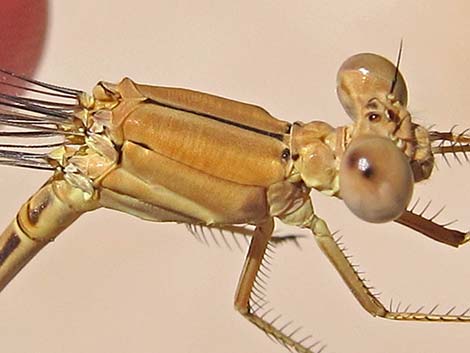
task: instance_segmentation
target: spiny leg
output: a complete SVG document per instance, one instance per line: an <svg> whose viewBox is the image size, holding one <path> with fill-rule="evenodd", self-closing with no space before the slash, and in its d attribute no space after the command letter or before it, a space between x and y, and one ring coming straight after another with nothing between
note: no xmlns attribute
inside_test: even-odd
<svg viewBox="0 0 470 353"><path fill-rule="evenodd" d="M264 315L258 315L259 309L263 307L263 303L264 299L257 294L256 286L261 286L259 283L258 273L262 271L262 262L269 244L274 227L274 221L272 218L262 224L257 225L253 235L238 285L235 297L235 307L242 315L259 328L265 332L268 336L273 337L279 342L289 348L293 348L300 353L313 353L311 349L315 344L307 347L302 344L307 338L301 341L297 341L291 337L300 329L298 329L288 335L283 332L283 328L279 329L273 325L275 320L271 322L266 321ZM253 297L256 306L253 308L251 303Z"/></svg>
<svg viewBox="0 0 470 353"><path fill-rule="evenodd" d="M461 162L458 156L459 153L463 155L466 161L470 161L468 153L470 152L470 135L469 133L470 129L467 129L459 133L454 133L455 125L449 132L430 131L430 139L433 144L432 151L433 155L441 154L449 166L450 164L446 156L448 154L453 155L456 160L461 164Z"/></svg>
<svg viewBox="0 0 470 353"><path fill-rule="evenodd" d="M230 234L232 237L235 244L240 250L244 250L236 236L242 236L247 245L248 243L248 238L252 238L256 231L246 226L232 225L205 225L187 224L186 226L190 233L194 235L197 240L209 244L208 239L212 239L217 246L221 246L217 239L220 235L227 248L232 249L226 238L226 234ZM300 248L299 239L301 238L305 238L305 236L301 234L293 234L283 235L273 234L271 237L270 242L276 245L281 244L293 244ZM207 235L205 230L207 230Z"/></svg>
<svg viewBox="0 0 470 353"><path fill-rule="evenodd" d="M298 240L306 236L299 234L289 234L285 235L279 234L272 234L271 239L270 237L270 242L277 245L280 244L294 244L299 247ZM255 230L240 226L232 225L224 225L216 228L222 231L227 231L231 233L240 234L247 237L253 237L255 233ZM208 226L211 228L214 226Z"/></svg>
<svg viewBox="0 0 470 353"><path fill-rule="evenodd" d="M372 293L369 288L365 283L333 237L324 221L318 217L314 216L310 227L320 248L334 266L353 294L362 306L372 315L394 320L424 321L443 322L470 322L470 316L467 315L468 310L459 315L453 315L451 310L444 314L435 314L433 309L429 312L423 312L421 308L416 311L409 311L408 308L402 311L397 307L395 312L391 307L389 311Z"/></svg>
<svg viewBox="0 0 470 353"><path fill-rule="evenodd" d="M444 225L435 223L434 219L439 212L434 216L430 218L425 218L422 214L415 213L412 209L404 212L395 222L406 226L421 233L434 240L454 247L459 247L467 243L470 239L470 232L465 233L458 230L448 228Z"/></svg>
<svg viewBox="0 0 470 353"><path fill-rule="evenodd" d="M467 243L470 239L470 232L462 232L458 230L448 228L448 224L438 224L433 220L438 216L442 209L438 211L435 215L429 218L424 217L423 214L426 210L429 204L419 213L414 212L417 203L410 209L405 211L395 222L402 224L424 234L434 240L451 246L458 247ZM430 131L429 135L432 146L432 155L441 155L450 167L450 163L446 155L451 154L461 165L462 162L458 155L463 156L466 161L470 161L470 139L469 128L459 133L455 132L456 125L449 131L444 132L434 131Z"/></svg>

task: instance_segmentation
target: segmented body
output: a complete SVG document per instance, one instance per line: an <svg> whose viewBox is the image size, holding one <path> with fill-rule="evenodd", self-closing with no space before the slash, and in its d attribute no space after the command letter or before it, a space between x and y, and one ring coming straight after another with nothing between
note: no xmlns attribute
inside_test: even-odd
<svg viewBox="0 0 470 353"><path fill-rule="evenodd" d="M275 218L291 225L310 229L319 245L363 307L373 315L398 320L469 321L467 314L457 315L387 310L369 289L334 239L325 222L315 214L310 197L310 189L343 199L352 212L362 219L372 222L397 221L443 243L458 247L467 242L470 234L445 227L407 209L414 183L429 178L433 168L435 154L470 152L469 135L431 131L413 122L407 107L407 87L397 68L384 58L369 53L348 58L338 74L338 95L354 123L336 128L323 121L290 123L276 118L260 107L190 90L137 84L126 77L118 84L99 82L90 95L78 90L64 88L24 78L5 72L9 77L35 85L30 91L48 98L23 98L0 93L0 103L5 109L0 115L0 123L14 130L0 132L0 137L25 139L29 142L4 144L0 149L0 164L52 170L54 174L21 208L16 217L0 237L0 291L37 252L84 213L102 207L114 209L151 221L184 223L238 231L252 238L235 299L235 308L256 326L298 352L313 352L313 347L278 328L261 314L266 300L256 287L274 227ZM246 230L243 225L254 225L254 231ZM31 144L31 137L42 142ZM43 142L50 138L62 141Z"/></svg>
<svg viewBox="0 0 470 353"><path fill-rule="evenodd" d="M93 96L80 96L81 111L77 116L81 118L82 129L87 131L82 143L73 149L59 149L50 154L60 166L59 171L68 182L88 195L102 206L119 210L153 221L170 221L206 225L257 224L272 216L287 217L303 206L308 199L307 190L300 181L291 156L291 124L274 118L259 107L189 90L139 85L127 79L116 85L101 82L95 87ZM328 133L335 132L331 127Z"/></svg>

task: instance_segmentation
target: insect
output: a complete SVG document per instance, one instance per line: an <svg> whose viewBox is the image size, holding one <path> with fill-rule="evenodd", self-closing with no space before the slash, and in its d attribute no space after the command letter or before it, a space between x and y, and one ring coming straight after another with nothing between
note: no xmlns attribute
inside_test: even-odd
<svg viewBox="0 0 470 353"><path fill-rule="evenodd" d="M457 247L468 242L470 234L439 225L408 208L414 184L431 177L435 155L466 155L470 150L470 137L465 131L461 133L434 131L417 124L407 109L407 86L397 66L379 55L365 53L352 56L343 63L337 75L337 95L353 123L336 128L323 121L289 123L275 118L260 107L190 90L138 84L127 78L116 84L98 82L91 95L78 90L61 87L22 77L6 71L3 86L21 86L33 96L28 98L0 93L0 124L6 127L0 134L11 141L0 146L0 164L12 166L50 170L53 175L20 209L17 215L0 237L0 289L4 288L27 262L82 214L103 207L114 209L151 221L183 223L244 234L252 238L235 296L235 308L253 324L282 344L299 352L319 352L324 349L304 338L296 338L297 330L290 332L263 315L265 300L262 283L266 271L275 218L287 224L310 230L318 244L362 306L372 315L397 320L470 322L470 314L440 314L412 311L387 310L366 285L323 219L315 213L310 196L311 189L343 200L351 211L362 220L375 223L398 222L442 243Z"/></svg>

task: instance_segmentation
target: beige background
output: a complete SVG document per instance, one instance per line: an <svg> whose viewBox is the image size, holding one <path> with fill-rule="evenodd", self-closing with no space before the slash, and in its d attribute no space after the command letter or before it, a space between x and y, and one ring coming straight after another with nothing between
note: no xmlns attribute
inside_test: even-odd
<svg viewBox="0 0 470 353"><path fill-rule="evenodd" d="M335 125L349 123L335 95L335 72L345 57L361 51L378 52L394 60L401 37L405 42L402 70L409 84L411 108L419 121L446 129L455 124L469 128L470 31L468 1L336 1L119 1L57 1L51 1L51 23L46 53L37 76L42 80L89 90L98 79L116 81L126 74L139 82L188 87L258 104L286 120L323 119ZM274 344L233 310L232 301L244 253L200 244L182 226L147 223L123 214L104 210L83 217L35 259L0 296L0 351L11 353L185 352L226 353L283 352L283 347ZM287 245L278 249L268 293L275 309L329 345L325 352L466 353L470 344L470 325L399 323L372 318L361 309L309 236L301 242L302 250ZM442 303L444 311L455 304L462 312L470 302L470 247L457 250L444 247L395 224L375 226L357 221L340 202L312 193L318 213L328 220L332 230L340 230L349 248L385 299L429 307ZM427 201L433 199L433 211L447 204L442 221L458 218L460 229L468 227L469 172L469 165L448 167L440 160L440 169L431 181L417 188L416 195ZM2 201L1 224L7 224L21 203L47 178L47 173L2 167L0 177ZM297 231L282 226L284 233Z"/></svg>

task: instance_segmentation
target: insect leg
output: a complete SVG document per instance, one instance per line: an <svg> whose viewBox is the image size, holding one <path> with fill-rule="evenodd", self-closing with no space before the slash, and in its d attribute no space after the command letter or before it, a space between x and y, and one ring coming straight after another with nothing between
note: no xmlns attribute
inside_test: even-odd
<svg viewBox="0 0 470 353"><path fill-rule="evenodd" d="M0 236L0 292L9 282L44 246L50 242L83 213L96 207L93 201L84 200L82 191L71 187L66 181L50 179L47 183L38 190L26 203L22 205L17 215L6 229Z"/></svg>
<svg viewBox="0 0 470 353"><path fill-rule="evenodd" d="M362 306L370 313L375 316L383 316L386 312L385 308L375 296L374 296L360 277L355 268L350 262L333 237L327 226L326 222L316 216L315 215L310 226L310 227L320 248L336 269L353 294Z"/></svg>
<svg viewBox="0 0 470 353"><path fill-rule="evenodd" d="M257 306L253 307L251 303L258 303L260 299L256 296L257 279L258 273L262 264L268 244L271 238L274 227L274 220L271 218L266 222L257 226L251 239L250 245L238 285L237 291L235 297L235 307L242 315L268 335L274 338L279 342L286 346L293 348L298 352L303 353L311 353L311 350L292 338L292 334L290 335L285 334L281 329L274 327L273 322L266 321L263 316L259 316L257 312Z"/></svg>
<svg viewBox="0 0 470 353"><path fill-rule="evenodd" d="M225 233L242 236L242 237L249 238L253 237L255 233L255 229L252 229L246 226L234 225L209 225L200 227L205 228L209 230L216 230L221 233L222 237L223 237ZM306 237L305 235L299 234L289 234L285 235L277 234L273 234L270 239L270 242L277 245L288 244L293 244L300 248L299 239ZM191 229L188 227L193 234L198 233L198 229Z"/></svg>
<svg viewBox="0 0 470 353"><path fill-rule="evenodd" d="M470 233L465 233L458 230L448 228L444 225L435 223L432 218L426 218L419 214L409 211L405 211L395 222L399 223L417 231L436 241L452 246L458 247L467 243L470 239Z"/></svg>
<svg viewBox="0 0 470 353"><path fill-rule="evenodd" d="M445 322L470 322L470 316L467 316L467 311L459 315L452 315L450 311L444 314L435 314L433 310L426 312L421 308L416 311L408 311L408 308L403 311L393 311L393 307L387 310L384 306L371 292L341 249L337 244L324 221L315 216L311 224L311 229L320 248L334 266L353 294L362 306L372 315L394 320L422 321Z"/></svg>

